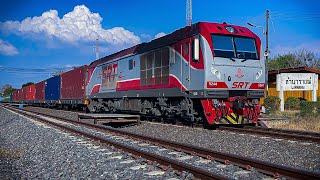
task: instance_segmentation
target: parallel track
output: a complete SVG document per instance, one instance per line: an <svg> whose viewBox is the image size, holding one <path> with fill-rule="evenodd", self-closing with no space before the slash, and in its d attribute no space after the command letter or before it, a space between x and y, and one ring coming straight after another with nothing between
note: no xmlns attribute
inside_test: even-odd
<svg viewBox="0 0 320 180"><path fill-rule="evenodd" d="M294 130L290 130L278 129L271 128L251 127L236 128L232 127L219 127L218 130L224 130L228 131L246 133L255 134L273 137L274 138L283 138L293 140L308 141L318 143L320 143L320 133L307 132Z"/></svg>
<svg viewBox="0 0 320 180"><path fill-rule="evenodd" d="M235 155L218 152L207 149L184 144L146 136L141 135L133 133L126 132L122 130L112 128L104 126L91 124L58 117L53 116L44 114L37 112L22 110L25 112L29 112L44 116L54 118L66 122L81 125L87 127L98 129L100 131L105 131L117 134L118 135L143 140L148 142L151 144L159 145L181 151L191 154L195 155L227 164L232 164L240 167L244 169L250 170L253 166L257 171L276 178L280 177L284 177L290 179L320 179L320 174L309 171L274 164L250 158L243 157ZM111 144L116 147L145 158L150 160L159 162L160 164L168 166L171 165L175 169L182 171L187 171L193 174L197 177L203 179L224 179L224 177L214 174L192 166L175 161L171 159L161 157L157 155L140 152L136 149L132 149L132 147L125 147L121 144L110 142L100 138L87 133L83 133L69 127L67 127L68 130L105 143ZM63 125L51 122L45 122L64 129ZM42 121L46 121L45 120L36 116L32 116L32 118L37 118ZM16 111L17 108L5 107L11 110ZM23 113L29 115L27 113Z"/></svg>

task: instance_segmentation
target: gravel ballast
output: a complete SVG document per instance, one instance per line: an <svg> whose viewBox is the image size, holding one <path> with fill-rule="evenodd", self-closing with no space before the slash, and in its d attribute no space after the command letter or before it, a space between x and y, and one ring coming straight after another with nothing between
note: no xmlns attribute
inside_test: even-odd
<svg viewBox="0 0 320 180"><path fill-rule="evenodd" d="M134 126L125 128L126 131L133 132L140 134L171 140L177 142L198 146L221 152L230 153L262 160L273 163L297 168L320 172L320 144L306 143L298 141L291 141L284 139L279 139L254 135L245 134L214 130L199 129L195 129L188 127L180 127L169 125L160 125L146 122L139 126Z"/></svg>
<svg viewBox="0 0 320 180"><path fill-rule="evenodd" d="M112 147L106 147L95 144L85 138L76 136L37 122L10 112L0 107L0 148L5 150L6 154L10 154L4 158L0 155L0 164L1 168L6 170L1 171L0 179L5 179L162 179L177 178L173 171L168 171L160 175L152 175L152 172L158 172L162 170L154 165L149 165L142 159L135 160L131 156Z"/></svg>
<svg viewBox="0 0 320 180"><path fill-rule="evenodd" d="M168 124L156 124L147 122L143 122L140 126L134 126L123 128L123 130L149 136L171 140L177 142L189 144L210 149L221 152L225 152L258 159L277 164L318 172L320 172L320 144L297 141L293 141L277 138L265 137L258 135L244 134L235 132L235 133L226 131L210 130L195 128L175 126ZM47 109L31 107L28 107L28 109L68 118L75 120L78 117L76 112L59 111L52 109Z"/></svg>

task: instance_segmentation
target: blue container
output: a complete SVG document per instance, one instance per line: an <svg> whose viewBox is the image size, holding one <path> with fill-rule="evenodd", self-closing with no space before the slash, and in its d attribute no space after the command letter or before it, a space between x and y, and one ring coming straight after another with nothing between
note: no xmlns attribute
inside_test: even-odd
<svg viewBox="0 0 320 180"><path fill-rule="evenodd" d="M19 108L24 108L23 104L19 104Z"/></svg>
<svg viewBox="0 0 320 180"><path fill-rule="evenodd" d="M45 81L45 100L59 100L60 98L60 84L61 86L60 76L55 76L51 78L50 78Z"/></svg>

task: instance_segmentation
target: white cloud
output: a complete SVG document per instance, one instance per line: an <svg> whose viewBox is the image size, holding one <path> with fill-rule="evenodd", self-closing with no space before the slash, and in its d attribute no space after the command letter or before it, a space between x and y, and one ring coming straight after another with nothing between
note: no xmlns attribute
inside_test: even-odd
<svg viewBox="0 0 320 180"><path fill-rule="evenodd" d="M163 32L159 32L161 33L156 34L154 39L156 39L162 37L166 35L167 34Z"/></svg>
<svg viewBox="0 0 320 180"><path fill-rule="evenodd" d="M270 56L275 57L273 56L281 55L289 53L293 53L299 50L305 49L306 50L313 52L317 55L320 55L320 41L312 41L314 42L303 43L297 46L284 46L278 45L273 48L270 48L271 51Z"/></svg>
<svg viewBox="0 0 320 180"><path fill-rule="evenodd" d="M151 40L152 40L152 39L151 35L147 34L141 34L140 36L143 42L147 42Z"/></svg>
<svg viewBox="0 0 320 180"><path fill-rule="evenodd" d="M82 66L79 64L67 64L63 67L67 68L71 68L78 67Z"/></svg>
<svg viewBox="0 0 320 180"><path fill-rule="evenodd" d="M13 56L17 54L18 54L18 50L11 44L8 42L1 39L0 40L0 54L8 56Z"/></svg>
<svg viewBox="0 0 320 180"><path fill-rule="evenodd" d="M58 10L51 10L44 12L41 16L29 17L25 18L22 22L16 21L12 21L0 22L0 30L6 33L12 33L23 36L28 35L32 38L39 38L39 34L44 33L46 36L46 38L56 38L64 42L71 43L75 43L80 41L87 42L94 42L98 38L101 43L105 42L113 45L128 46L137 44L141 42L140 38L133 33L127 30L122 27L116 27L109 29L103 29L101 23L103 19L98 13L93 13L84 5L74 7L73 11L66 14L61 18L58 15Z"/></svg>

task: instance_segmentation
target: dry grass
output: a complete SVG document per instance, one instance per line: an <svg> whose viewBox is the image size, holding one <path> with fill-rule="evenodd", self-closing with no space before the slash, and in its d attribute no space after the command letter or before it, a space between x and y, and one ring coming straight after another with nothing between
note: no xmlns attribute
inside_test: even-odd
<svg viewBox="0 0 320 180"><path fill-rule="evenodd" d="M20 150L12 150L8 149L0 148L0 158L4 158L13 159L19 158L22 154L22 151Z"/></svg>
<svg viewBox="0 0 320 180"><path fill-rule="evenodd" d="M293 118L297 116L299 116L300 111L298 110L287 110L283 112L279 111L274 112L270 114L262 114L261 117L272 118Z"/></svg>
<svg viewBox="0 0 320 180"><path fill-rule="evenodd" d="M301 117L294 113L289 113L289 115L288 112L285 114L282 115L284 116L276 116L279 117L286 117L290 120L286 121L268 121L268 124L273 128L289 129L316 132L320 133L320 117ZM271 117L270 114L269 117Z"/></svg>

